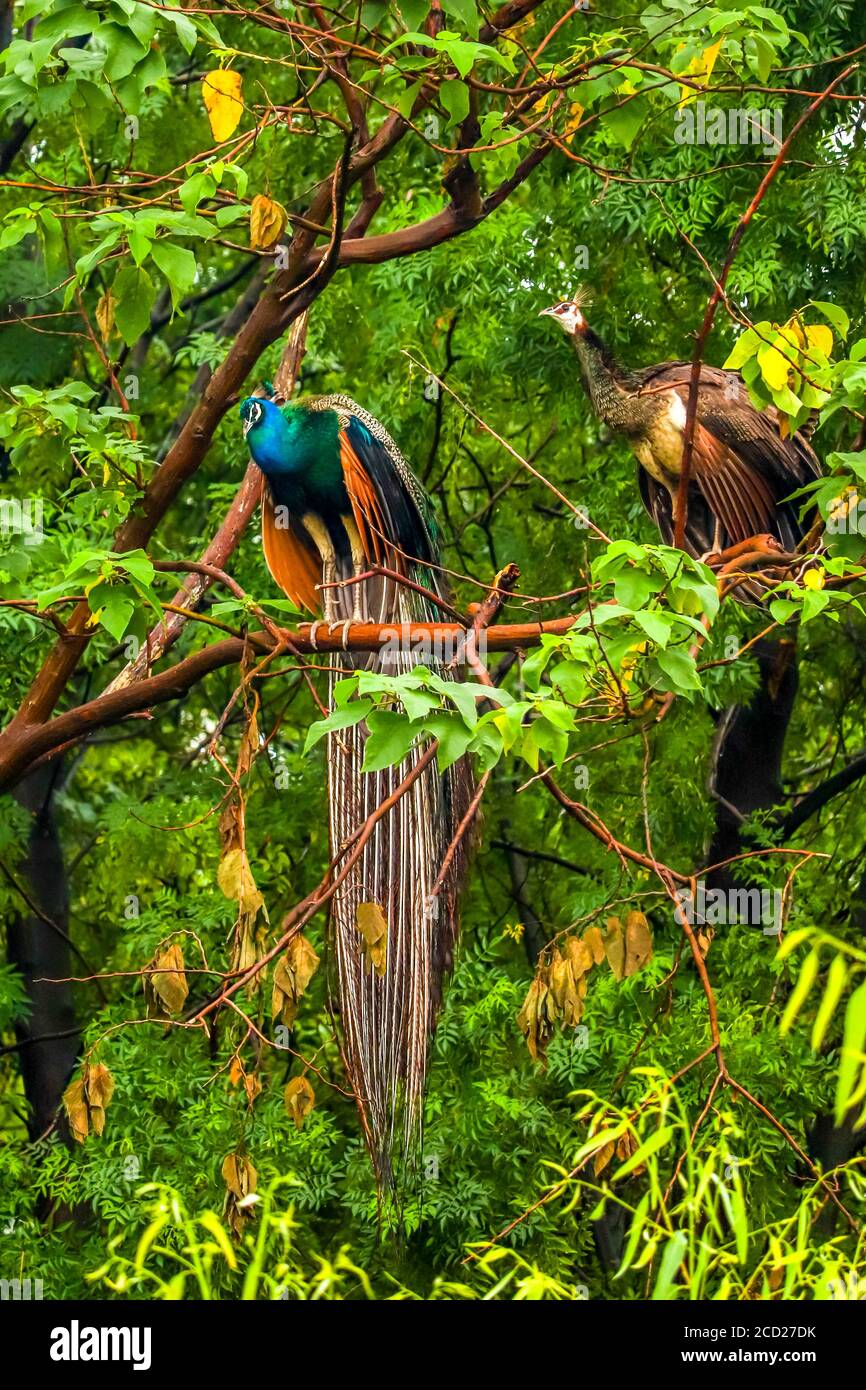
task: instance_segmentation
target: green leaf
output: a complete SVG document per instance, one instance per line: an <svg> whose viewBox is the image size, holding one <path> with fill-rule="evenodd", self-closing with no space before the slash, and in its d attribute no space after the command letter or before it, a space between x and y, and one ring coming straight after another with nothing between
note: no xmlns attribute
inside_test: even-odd
<svg viewBox="0 0 866 1390"><path fill-rule="evenodd" d="M361 698L343 708L334 711L325 718L314 723L309 727L304 746L305 755L323 736L332 731L352 727L363 719L373 707L372 700Z"/></svg>
<svg viewBox="0 0 866 1390"><path fill-rule="evenodd" d="M615 1181L624 1177L642 1165L649 1157L667 1144L674 1131L674 1126L664 1126L652 1134L638 1148L617 1170L612 1176L610 1180Z"/></svg>
<svg viewBox="0 0 866 1390"><path fill-rule="evenodd" d="M477 38L480 25L479 14L474 0L441 0L443 10L448 16L457 20L463 31L470 35L473 39Z"/></svg>
<svg viewBox="0 0 866 1390"><path fill-rule="evenodd" d="M667 681L666 688L675 693L683 693L702 689L697 671L694 658L685 651L673 648L655 653L655 660Z"/></svg>
<svg viewBox="0 0 866 1390"><path fill-rule="evenodd" d="M396 7L408 31L415 31L420 30L429 10L429 0L397 0Z"/></svg>
<svg viewBox="0 0 866 1390"><path fill-rule="evenodd" d="M740 335L723 365L725 369L739 371L747 360L755 356L758 349L761 345L761 340L755 329L749 328Z"/></svg>
<svg viewBox="0 0 866 1390"><path fill-rule="evenodd" d="M602 115L601 122L615 140L629 150L634 142L649 113L649 101L645 95L630 98L622 105L608 111Z"/></svg>
<svg viewBox="0 0 866 1390"><path fill-rule="evenodd" d="M459 715L442 712L429 718L425 723L425 730L438 739L437 762L441 771L445 771L465 753L474 734L474 730L468 727Z"/></svg>
<svg viewBox="0 0 866 1390"><path fill-rule="evenodd" d="M439 94L441 102L448 115L446 129L458 125L468 116L470 107L469 88L464 82L456 80L447 80L440 85Z"/></svg>
<svg viewBox="0 0 866 1390"><path fill-rule="evenodd" d="M824 992L814 1020L811 1037L811 1045L814 1052L819 1050L847 981L847 969L844 957L837 954L831 963Z"/></svg>
<svg viewBox="0 0 866 1390"><path fill-rule="evenodd" d="M140 267L128 266L119 271L114 281L113 291L116 298L115 323L126 344L131 347L149 328L151 312L156 296L156 287L147 272Z"/></svg>
<svg viewBox="0 0 866 1390"><path fill-rule="evenodd" d="M122 638L126 631L135 609L135 604L128 587L110 584L106 582L95 586L88 594L88 602L92 612L100 624L118 641Z"/></svg>
<svg viewBox="0 0 866 1390"><path fill-rule="evenodd" d="M790 1030L809 994L817 976L820 962L818 952L814 950L809 953L803 964L799 978L787 1002L780 1025L780 1036L785 1036Z"/></svg>
<svg viewBox="0 0 866 1390"><path fill-rule="evenodd" d="M152 259L165 276L170 286L173 310L176 310L181 300L193 286L196 275L196 259L191 251L168 241L160 240L153 243L152 250Z"/></svg>
<svg viewBox="0 0 866 1390"><path fill-rule="evenodd" d="M405 712L376 709L367 719L369 734L365 745L363 767L364 773L378 771L386 767L401 763L418 734L418 730L409 720Z"/></svg>
<svg viewBox="0 0 866 1390"><path fill-rule="evenodd" d="M683 1231L676 1231L665 1244L656 1281L651 1297L652 1301L664 1301L669 1298L673 1289L676 1275L680 1267L688 1245L688 1234Z"/></svg>
<svg viewBox="0 0 866 1390"><path fill-rule="evenodd" d="M829 321L843 339L847 337L850 325L850 320L845 310L838 306L828 302L812 300L811 304Z"/></svg>
<svg viewBox="0 0 866 1390"><path fill-rule="evenodd" d="M843 1123L858 1074L863 1066L863 1054L866 1043L866 982L851 994L846 1010L842 1048L836 1088L835 1117L838 1126Z"/></svg>
<svg viewBox="0 0 866 1390"><path fill-rule="evenodd" d="M663 648L670 639L672 630L677 620L671 615L661 611L644 609L635 613L635 621L653 642Z"/></svg>

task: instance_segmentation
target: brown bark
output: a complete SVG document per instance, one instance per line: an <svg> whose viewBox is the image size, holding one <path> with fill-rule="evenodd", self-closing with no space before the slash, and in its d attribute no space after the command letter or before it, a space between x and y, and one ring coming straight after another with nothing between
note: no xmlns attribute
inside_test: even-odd
<svg viewBox="0 0 866 1390"><path fill-rule="evenodd" d="M44 1133L54 1120L78 1052L79 1038L76 1029L71 983L47 983L51 979L67 982L72 973L68 937L68 889L61 842L56 822L53 798L61 767L53 762L34 771L16 787L16 800L31 815L26 857L20 870L33 909L24 906L8 920L8 961L20 971L30 1003L30 1014L16 1026L22 1080L29 1113L28 1128L31 1140Z"/></svg>
<svg viewBox="0 0 866 1390"><path fill-rule="evenodd" d="M164 702L184 696L195 684L212 671L240 662L249 647L264 654L272 650L275 639L263 632L253 632L245 639L229 637L195 652L166 671L106 693L51 720L8 730L12 736L0 741L0 792L14 785L37 759L99 729ZM351 651L375 651L393 640L396 633L414 643L423 640L453 644L455 651L467 630L456 623L411 623L402 628L360 623L350 625L344 647L342 624L329 632L320 624L314 647L309 623L284 633L288 644L299 654ZM490 629L486 636L488 650L501 651L537 646L543 634L562 634L576 621L569 616L541 623L502 626Z"/></svg>

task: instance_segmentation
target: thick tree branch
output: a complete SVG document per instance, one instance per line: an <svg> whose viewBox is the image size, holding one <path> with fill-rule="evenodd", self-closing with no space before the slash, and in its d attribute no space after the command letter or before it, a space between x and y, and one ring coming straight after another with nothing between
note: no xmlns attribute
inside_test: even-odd
<svg viewBox="0 0 866 1390"><path fill-rule="evenodd" d="M854 759L844 768L818 785L800 799L790 812L779 820L778 824L784 838L788 839L809 819L819 811L835 797L866 776L866 753Z"/></svg>
<svg viewBox="0 0 866 1390"><path fill-rule="evenodd" d="M274 637L258 630L245 638L227 638L197 651L166 671L108 691L90 701L38 725L18 726L4 742L0 759L0 792L13 785L37 759L101 728L165 702L184 697L205 676L218 669L239 663L250 649L266 654L274 650ZM400 626L352 623L343 642L343 624L329 632L319 627L313 644L310 624L281 633L286 646L300 654L327 652L373 652L394 641L395 635L413 645L426 641L458 648L472 630L455 623L415 623ZM572 615L540 623L503 625L486 632L487 650L504 651L535 647L544 634L560 635L570 629L576 618Z"/></svg>

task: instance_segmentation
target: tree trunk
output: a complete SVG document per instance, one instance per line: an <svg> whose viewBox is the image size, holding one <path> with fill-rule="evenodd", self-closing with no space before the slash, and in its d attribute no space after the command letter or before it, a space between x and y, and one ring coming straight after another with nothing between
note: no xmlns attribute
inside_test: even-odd
<svg viewBox="0 0 866 1390"><path fill-rule="evenodd" d="M795 642L787 638L777 642L763 641L754 647L760 671L760 686L749 706L731 706L719 720L714 746L709 788L717 803L716 826L706 861L711 864L726 860L752 847L742 832L743 821L755 810L773 807L783 801L782 764L785 741L798 686ZM707 887L726 890L735 887L749 887L739 865L739 877L728 867L707 874Z"/></svg>
<svg viewBox="0 0 866 1390"><path fill-rule="evenodd" d="M33 907L13 916L8 927L8 959L22 974L31 1007L30 1015L17 1025L21 1074L29 1110L29 1134L34 1140L53 1124L80 1046L75 1022L72 985L44 983L45 978L66 979L72 973L68 937L68 889L53 800L60 773L59 761L37 769L22 780L13 794L31 816L27 853L22 869L24 887Z"/></svg>

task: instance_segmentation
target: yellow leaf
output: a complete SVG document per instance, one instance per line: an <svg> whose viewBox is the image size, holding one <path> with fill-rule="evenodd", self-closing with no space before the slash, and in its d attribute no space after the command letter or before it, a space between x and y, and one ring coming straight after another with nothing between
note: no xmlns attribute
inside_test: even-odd
<svg viewBox="0 0 866 1390"><path fill-rule="evenodd" d="M285 208L280 204L263 195L257 195L252 199L250 222L250 244L253 249L265 249L277 242L287 224L287 214Z"/></svg>
<svg viewBox="0 0 866 1390"><path fill-rule="evenodd" d="M720 40L704 50L701 54L691 60L686 70L686 75L691 76L700 86L707 86L724 40ZM681 96L680 107L696 99L697 93L694 86L681 86Z"/></svg>
<svg viewBox="0 0 866 1390"><path fill-rule="evenodd" d="M833 349L833 334L831 328L825 325L809 325L806 329L807 344L809 348L814 348L829 359Z"/></svg>
<svg viewBox="0 0 866 1390"><path fill-rule="evenodd" d="M788 374L792 364L784 354L771 344L765 344L757 351L757 358L764 381L772 390L779 390L788 383Z"/></svg>
<svg viewBox="0 0 866 1390"><path fill-rule="evenodd" d="M834 522L838 530L844 529L843 522L851 512L855 513L860 500L858 493L852 487L848 486L839 497L833 500L828 513L828 521Z"/></svg>
<svg viewBox="0 0 866 1390"><path fill-rule="evenodd" d="M803 582L804 586L811 590L816 591L823 589L825 585L825 575L822 569L814 568L807 571L803 576Z"/></svg>
<svg viewBox="0 0 866 1390"><path fill-rule="evenodd" d="M569 108L569 114L564 126L564 137L566 141L571 141L575 133L579 128L584 112L584 107L578 102L573 102Z"/></svg>
<svg viewBox="0 0 866 1390"><path fill-rule="evenodd" d="M232 135L239 123L243 114L242 89L242 79L240 74L231 70L217 69L204 75L202 82L202 93L213 136L220 143Z"/></svg>
<svg viewBox="0 0 866 1390"><path fill-rule="evenodd" d="M798 348L804 348L808 345L806 335L798 317L795 316L785 325L786 329L792 331L795 337Z"/></svg>

